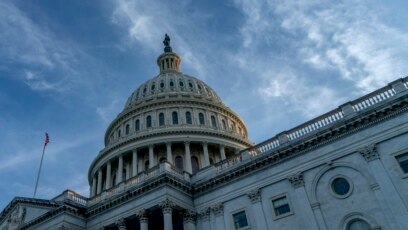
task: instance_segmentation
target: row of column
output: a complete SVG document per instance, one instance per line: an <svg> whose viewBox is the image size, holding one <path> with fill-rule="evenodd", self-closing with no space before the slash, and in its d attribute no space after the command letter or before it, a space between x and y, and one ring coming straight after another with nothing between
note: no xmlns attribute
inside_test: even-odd
<svg viewBox="0 0 408 230"><path fill-rule="evenodd" d="M102 187L103 183L103 174L102 167L99 169L97 175L93 176L91 191L91 197L101 193L103 190L108 189L118 184L124 180L123 176L123 154L118 157L117 173L116 176L116 182L113 186L111 181L112 173L112 167L111 162L113 161L108 161L106 167L105 188ZM192 168L190 146L190 142L184 142L185 151L184 154L184 170L192 175ZM132 173L130 177L136 176L141 170L137 168L142 166L138 165L138 158L137 149L132 151L131 170ZM210 165L209 153L208 148L208 143L204 142L202 143L203 151L203 157L202 168L206 167ZM149 168L154 167L157 163L154 156L154 145L148 145ZM172 147L172 142L166 142L166 158L169 163L174 164L173 159L172 150L171 145ZM226 159L225 149L225 145L219 145L220 151L220 157L222 161Z"/></svg>
<svg viewBox="0 0 408 230"><path fill-rule="evenodd" d="M168 199L158 204L161 210L162 210L163 216L164 230L173 230L173 220L172 216L173 210L175 206L174 202ZM183 212L183 230L196 230L196 212L191 210L187 210ZM139 220L141 230L148 230L149 222L148 212L146 209L142 209L135 214ZM121 218L115 223L119 230L127 230L125 218Z"/></svg>

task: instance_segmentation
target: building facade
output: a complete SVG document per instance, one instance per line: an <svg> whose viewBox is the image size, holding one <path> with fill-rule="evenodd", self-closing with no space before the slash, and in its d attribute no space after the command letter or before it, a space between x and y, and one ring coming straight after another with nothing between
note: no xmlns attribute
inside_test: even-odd
<svg viewBox="0 0 408 230"><path fill-rule="evenodd" d="M408 229L408 77L397 80L384 87L296 127L255 145L248 138L247 129L242 119L222 102L214 90L201 80L180 72L181 58L170 48L170 40L166 34L164 53L157 58L160 74L147 81L131 94L122 112L111 122L104 137L105 147L95 158L88 171L90 195L85 197L69 190L50 200L15 197L0 215L0 230L21 229L139 229L143 230L154 229L218 230L223 229L302 229L325 230Z"/></svg>

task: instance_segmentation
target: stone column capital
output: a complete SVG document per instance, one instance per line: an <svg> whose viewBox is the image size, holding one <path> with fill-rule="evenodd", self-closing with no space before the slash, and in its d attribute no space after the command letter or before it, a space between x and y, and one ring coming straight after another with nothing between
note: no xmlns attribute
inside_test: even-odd
<svg viewBox="0 0 408 230"><path fill-rule="evenodd" d="M170 146L171 148L172 142L168 141L164 143L167 145L165 146Z"/></svg>
<svg viewBox="0 0 408 230"><path fill-rule="evenodd" d="M161 211L165 214L171 214L174 207L176 206L174 202L167 198L167 199L159 203L158 206L163 210Z"/></svg>
<svg viewBox="0 0 408 230"><path fill-rule="evenodd" d="M203 209L198 212L199 217L204 221L208 221L210 218L210 209L211 211L210 207L207 207Z"/></svg>
<svg viewBox="0 0 408 230"><path fill-rule="evenodd" d="M303 173L300 172L290 176L287 178L292 185L295 189L304 186L304 180Z"/></svg>
<svg viewBox="0 0 408 230"><path fill-rule="evenodd" d="M126 224L124 218L120 218L122 219L118 219L115 223L119 230L126 230Z"/></svg>
<svg viewBox="0 0 408 230"><path fill-rule="evenodd" d="M153 149L154 145L155 144L149 144L148 147L149 149Z"/></svg>
<svg viewBox="0 0 408 230"><path fill-rule="evenodd" d="M253 204L254 203L261 202L262 198L261 195L261 191L258 187L257 189L255 189L247 193L247 194Z"/></svg>
<svg viewBox="0 0 408 230"><path fill-rule="evenodd" d="M202 145L208 147L208 142L204 141L203 143L202 141Z"/></svg>
<svg viewBox="0 0 408 230"><path fill-rule="evenodd" d="M211 208L215 215L216 216L220 216L224 214L224 205L222 203L218 203L214 205Z"/></svg>
<svg viewBox="0 0 408 230"><path fill-rule="evenodd" d="M182 217L183 215L183 221L184 225L186 223L194 223L195 225L197 213L195 211L191 210L185 210L187 211L183 212Z"/></svg>
<svg viewBox="0 0 408 230"><path fill-rule="evenodd" d="M184 145L187 146L191 145L190 144L190 142L188 141L184 141Z"/></svg>
<svg viewBox="0 0 408 230"><path fill-rule="evenodd" d="M358 151L364 158L367 162L369 162L380 158L380 157L375 144L374 144L367 146L358 150Z"/></svg>
<svg viewBox="0 0 408 230"><path fill-rule="evenodd" d="M139 219L140 223L148 223L148 218L147 211L146 209L143 209L139 210L136 214L136 215Z"/></svg>

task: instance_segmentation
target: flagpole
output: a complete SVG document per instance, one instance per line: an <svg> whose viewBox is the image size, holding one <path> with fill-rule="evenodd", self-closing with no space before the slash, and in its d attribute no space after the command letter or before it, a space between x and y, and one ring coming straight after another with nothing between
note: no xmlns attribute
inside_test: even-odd
<svg viewBox="0 0 408 230"><path fill-rule="evenodd" d="M41 171L43 160L45 149L46 145L48 144L49 140L48 134L46 132L46 137L43 149L41 158L40 165L37 176L35 188L33 198L35 198L36 194L39 181L39 179Z"/></svg>

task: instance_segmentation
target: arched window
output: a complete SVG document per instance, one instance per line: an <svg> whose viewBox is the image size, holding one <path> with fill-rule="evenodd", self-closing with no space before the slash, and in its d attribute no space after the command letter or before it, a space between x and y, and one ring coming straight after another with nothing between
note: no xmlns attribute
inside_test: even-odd
<svg viewBox="0 0 408 230"><path fill-rule="evenodd" d="M175 159L175 164L176 168L181 169L179 170L183 170L183 160L181 156L177 156Z"/></svg>
<svg viewBox="0 0 408 230"><path fill-rule="evenodd" d="M119 128L118 133L118 138L122 137L121 136L121 130Z"/></svg>
<svg viewBox="0 0 408 230"><path fill-rule="evenodd" d="M151 87L152 92L155 88L155 84L154 82L151 86Z"/></svg>
<svg viewBox="0 0 408 230"><path fill-rule="evenodd" d="M191 158L192 172L193 174L197 172L199 169L199 165L198 158L194 156L192 157Z"/></svg>
<svg viewBox="0 0 408 230"><path fill-rule="evenodd" d="M184 83L181 79L179 82L179 86L182 87L184 87Z"/></svg>
<svg viewBox="0 0 408 230"><path fill-rule="evenodd" d="M372 229L368 223L360 219L355 219L351 221L347 226L347 230L368 230Z"/></svg>
<svg viewBox="0 0 408 230"><path fill-rule="evenodd" d="M192 121L191 114L188 110L185 115L186 117L186 123L188 124L192 124Z"/></svg>
<svg viewBox="0 0 408 230"><path fill-rule="evenodd" d="M169 83L170 87L174 87L174 83L173 80L170 80L170 85Z"/></svg>
<svg viewBox="0 0 408 230"><path fill-rule="evenodd" d="M216 127L217 125L216 124L216 120L215 116L212 115L211 118L211 123L212 127Z"/></svg>
<svg viewBox="0 0 408 230"><path fill-rule="evenodd" d="M223 118L222 123L223 129L226 130L227 128L225 120Z"/></svg>
<svg viewBox="0 0 408 230"><path fill-rule="evenodd" d="M205 123L204 114L203 113L199 113L199 121L200 125L204 125Z"/></svg>
<svg viewBox="0 0 408 230"><path fill-rule="evenodd" d="M160 113L159 116L159 126L164 126L165 122L164 115L164 113Z"/></svg>
<svg viewBox="0 0 408 230"><path fill-rule="evenodd" d="M174 124L178 124L178 113L174 111L172 114L172 123Z"/></svg>
<svg viewBox="0 0 408 230"><path fill-rule="evenodd" d="M147 92L147 88L146 86L143 90L143 94L145 94Z"/></svg>
<svg viewBox="0 0 408 230"><path fill-rule="evenodd" d="M191 88L192 90L193 86L192 82L190 82L188 83L189 87L190 88Z"/></svg>
<svg viewBox="0 0 408 230"><path fill-rule="evenodd" d="M129 124L127 124L125 130L126 135L130 134L129 133L129 127L130 129Z"/></svg>
<svg viewBox="0 0 408 230"><path fill-rule="evenodd" d="M138 118L135 122L135 131L139 131L140 129L140 122Z"/></svg>
<svg viewBox="0 0 408 230"><path fill-rule="evenodd" d="M149 160L145 161L144 167L144 171L145 170L149 169L149 161L147 161Z"/></svg>
<svg viewBox="0 0 408 230"><path fill-rule="evenodd" d="M146 117L146 126L147 128L151 128L152 127L152 123L151 116L150 115Z"/></svg>

